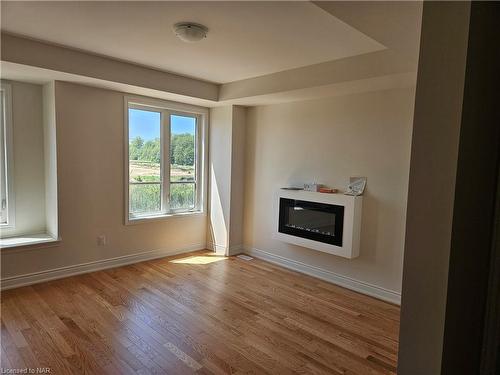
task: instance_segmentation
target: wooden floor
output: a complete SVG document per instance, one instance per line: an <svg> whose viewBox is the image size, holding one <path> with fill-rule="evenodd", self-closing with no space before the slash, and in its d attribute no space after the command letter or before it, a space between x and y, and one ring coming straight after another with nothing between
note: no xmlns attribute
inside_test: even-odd
<svg viewBox="0 0 500 375"><path fill-rule="evenodd" d="M236 258L215 257L212 253L199 252L181 256L151 261L6 291L1 295L1 368L51 368L51 374L270 374L395 374L400 309L395 306L259 260L246 261Z"/></svg>

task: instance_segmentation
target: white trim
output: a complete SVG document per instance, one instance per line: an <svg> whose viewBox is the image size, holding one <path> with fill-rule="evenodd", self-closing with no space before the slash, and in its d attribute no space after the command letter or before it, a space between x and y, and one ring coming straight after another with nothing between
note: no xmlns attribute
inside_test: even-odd
<svg viewBox="0 0 500 375"><path fill-rule="evenodd" d="M321 268L293 260L258 249L244 246L244 253L252 256L310 276L335 284L348 289L398 305L401 305L401 293L394 291L372 284L341 275Z"/></svg>
<svg viewBox="0 0 500 375"><path fill-rule="evenodd" d="M124 96L124 123L123 127L124 131L123 147L124 157L123 163L124 171L124 181L123 185L124 193L123 200L124 198L124 211L125 215L124 220L124 224L128 226L130 218L129 207L129 179L130 181L129 172L129 142L129 111L128 102L129 98L126 96Z"/></svg>
<svg viewBox="0 0 500 375"><path fill-rule="evenodd" d="M39 233L41 234L23 235L16 235L18 236L0 238L0 249L11 249L25 247L31 247L37 245L42 245L42 247L49 244L59 243L60 239L54 237L49 234L45 233Z"/></svg>
<svg viewBox="0 0 500 375"><path fill-rule="evenodd" d="M126 95L124 99L124 187L125 225L143 223L152 220L159 220L171 218L178 215L182 217L189 215L206 215L207 207L207 176L206 159L208 155L207 151L208 117L209 112L207 108L157 99L146 98ZM157 214L131 217L129 210L129 121L128 115L129 108L159 112L161 116L162 164L161 171L162 203L161 212ZM196 155L195 178L195 207L188 211L167 210L170 198L170 115L190 116L196 118L196 144L195 151Z"/></svg>
<svg viewBox="0 0 500 375"><path fill-rule="evenodd" d="M228 249L228 247L223 245L218 245L212 242L208 242L207 245L207 249L211 250L218 253L223 254L225 255Z"/></svg>
<svg viewBox="0 0 500 375"><path fill-rule="evenodd" d="M228 252L228 256L232 256L237 255L244 252L244 246L241 244L237 245L234 245L229 247Z"/></svg>
<svg viewBox="0 0 500 375"><path fill-rule="evenodd" d="M3 91L3 96L4 100L2 105L4 109L4 113L0 115L4 115L3 122L3 128L2 130L3 134L5 165L5 178L7 182L5 196L7 208L7 224L0 224L0 230L15 228L15 201L14 180L13 176L14 172L13 133L12 104L12 86L6 82L1 82L0 90Z"/></svg>
<svg viewBox="0 0 500 375"><path fill-rule="evenodd" d="M1 290L11 289L43 282L67 277L107 269L145 261L189 252L199 250L204 250L207 244L203 243L186 246L180 249L159 249L140 253L84 263L27 274L9 277L1 279Z"/></svg>
<svg viewBox="0 0 500 375"><path fill-rule="evenodd" d="M244 250L244 246L240 244L240 245L227 246L214 244L213 242L209 242L208 244L207 242L207 249L211 250L219 254L223 254L226 256L231 256L239 254L243 252Z"/></svg>
<svg viewBox="0 0 500 375"><path fill-rule="evenodd" d="M186 212L182 212L167 214L163 214L140 217L140 216L135 217L129 219L126 225L134 225L141 224L153 221L162 220L170 220L187 218L192 217L206 217L208 213L199 211L188 211Z"/></svg>
<svg viewBox="0 0 500 375"><path fill-rule="evenodd" d="M166 113L162 111L160 114L160 140L161 157L160 166L161 170L160 173L161 205L160 205L162 213L166 212L167 208L170 203L170 184L166 182L166 178L170 179L170 126L171 128L170 120L170 116ZM128 160L128 164L130 164L130 160ZM129 182L130 180L130 176L128 176ZM131 108L129 102L129 109ZM129 214L129 221L131 218ZM128 124L129 128L130 124Z"/></svg>
<svg viewBox="0 0 500 375"><path fill-rule="evenodd" d="M165 100L133 95L126 95L125 98L127 103L135 104L142 107L151 107L151 110L159 109L176 111L195 114L204 115L208 115L209 111L208 108L189 104Z"/></svg>
<svg viewBox="0 0 500 375"><path fill-rule="evenodd" d="M34 251L43 251L43 250L61 246L63 242L60 236L57 240L54 236L54 240L46 242L34 244L20 246L7 248L2 248L1 253L2 256L9 256L15 254L24 253Z"/></svg>

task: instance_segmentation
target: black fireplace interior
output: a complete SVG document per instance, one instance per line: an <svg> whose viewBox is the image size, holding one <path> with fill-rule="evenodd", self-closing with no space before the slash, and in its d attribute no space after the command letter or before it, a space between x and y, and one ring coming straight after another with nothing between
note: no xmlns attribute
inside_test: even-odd
<svg viewBox="0 0 500 375"><path fill-rule="evenodd" d="M343 206L297 200L284 198L280 198L279 217L279 232L321 242L338 246L342 246L344 208Z"/></svg>

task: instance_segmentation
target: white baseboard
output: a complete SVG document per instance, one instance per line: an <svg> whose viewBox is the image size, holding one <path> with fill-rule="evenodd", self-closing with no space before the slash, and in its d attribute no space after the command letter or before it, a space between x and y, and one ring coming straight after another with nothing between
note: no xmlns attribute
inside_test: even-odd
<svg viewBox="0 0 500 375"><path fill-rule="evenodd" d="M241 245L236 245L230 246L228 253L229 256L232 256L237 255L243 252L244 252L244 246L240 244Z"/></svg>
<svg viewBox="0 0 500 375"><path fill-rule="evenodd" d="M236 255L241 253L245 250L244 249L243 245L234 245L229 247L227 246L219 245L212 243L207 243L207 249L213 250L215 252L219 254L223 254L229 256L230 256Z"/></svg>
<svg viewBox="0 0 500 375"><path fill-rule="evenodd" d="M140 262L204 249L208 247L216 251L226 251L227 247L210 244L196 244L178 249L162 249L150 251L103 260L96 261L69 266L33 273L4 278L0 280L1 290L6 290L15 288L67 277L126 265ZM359 281L342 275L300 262L292 260L258 249L241 246L234 246L229 249L231 255L237 254L243 251L247 254L270 262L323 280L367 295L399 305L401 300L401 294L369 283Z"/></svg>
<svg viewBox="0 0 500 375"><path fill-rule="evenodd" d="M219 245L210 242L206 244L207 248L207 249L212 250L215 252L222 254L225 254L227 250L227 246Z"/></svg>
<svg viewBox="0 0 500 375"><path fill-rule="evenodd" d="M293 260L254 248L244 247L244 252L249 255L281 266L295 271L300 272L354 291L374 297L397 305L401 305L401 294L397 292L368 283L356 280L321 268Z"/></svg>
<svg viewBox="0 0 500 375"><path fill-rule="evenodd" d="M21 275L4 278L0 279L1 290L6 290L57 279L117 267L140 262L189 252L198 250L202 250L206 248L206 243L201 244L196 244L175 249L161 249L149 251L102 260L95 261L53 269L44 271Z"/></svg>

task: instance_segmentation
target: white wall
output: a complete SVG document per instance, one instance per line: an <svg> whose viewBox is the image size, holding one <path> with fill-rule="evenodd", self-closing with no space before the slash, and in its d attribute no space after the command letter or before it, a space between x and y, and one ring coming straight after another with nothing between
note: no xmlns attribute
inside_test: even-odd
<svg viewBox="0 0 500 375"><path fill-rule="evenodd" d="M232 106L210 108L209 160L209 174L210 178L209 197L209 203L210 219L208 225L208 239L209 246L219 253L225 254L229 247L230 214L231 194L231 177L232 123Z"/></svg>
<svg viewBox="0 0 500 375"><path fill-rule="evenodd" d="M230 246L233 254L240 252L243 241L243 221L244 199L245 185L244 187L245 167L245 140L246 118L246 108L239 106L233 106L233 122L232 139L231 143L232 147L231 164L231 210L230 233Z"/></svg>
<svg viewBox="0 0 500 375"><path fill-rule="evenodd" d="M414 93L414 88L365 93L341 97L249 108L247 113L244 237L244 244L247 249L257 249L368 284L400 294L401 288L404 238ZM351 176L367 176L368 182L363 204L360 257L350 260L273 240L272 233L274 226L273 201L276 190L284 186L314 181L338 188L345 188Z"/></svg>
<svg viewBox="0 0 500 375"><path fill-rule="evenodd" d="M15 228L1 230L1 237L7 237L19 235L43 233L46 229L45 208L44 151L44 141L42 99L42 86L14 81L8 81L12 89L12 118L13 140L13 174L15 198L15 214L16 218Z"/></svg>
<svg viewBox="0 0 500 375"><path fill-rule="evenodd" d="M241 251L243 224L244 181L244 158L246 109L242 106L230 106L211 108L210 113L210 145L209 150L210 190L210 213L208 225L208 242L210 247L220 254L232 255Z"/></svg>
<svg viewBox="0 0 500 375"><path fill-rule="evenodd" d="M57 170L59 190L59 231L62 241L58 246L20 251L12 249L2 251L2 278L47 270L155 250L177 251L187 249L205 248L206 240L206 216L176 218L124 226L124 138L124 102L122 93L56 81ZM101 234L105 234L109 242L106 246L98 247L96 238ZM38 177L43 184L44 179L42 174ZM43 194L37 201L44 202ZM43 170L43 158L39 169Z"/></svg>
<svg viewBox="0 0 500 375"><path fill-rule="evenodd" d="M56 240L58 237L58 211L57 188L57 149L55 101L55 84L52 82L43 85L43 118L44 152L44 158L45 168L44 172L45 194L46 220L46 232Z"/></svg>

